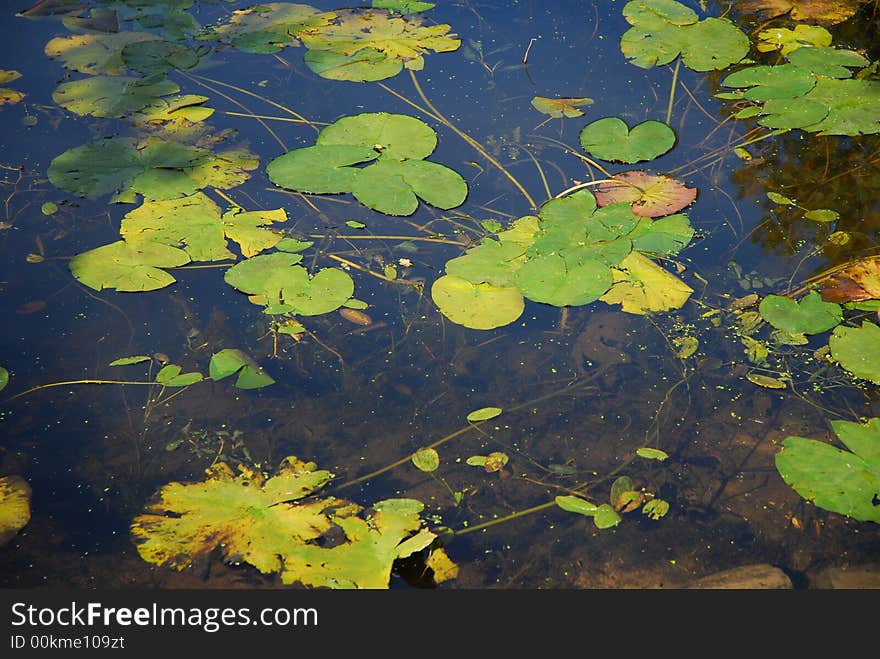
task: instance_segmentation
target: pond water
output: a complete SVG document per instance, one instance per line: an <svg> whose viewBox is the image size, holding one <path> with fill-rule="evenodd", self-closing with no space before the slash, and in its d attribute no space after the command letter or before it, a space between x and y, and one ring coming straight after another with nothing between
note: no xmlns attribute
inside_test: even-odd
<svg viewBox="0 0 880 659"><path fill-rule="evenodd" d="M731 118L745 102L715 98L733 65L701 72L684 65L636 66L621 51L625 2L444 2L408 20L448 26L461 45L424 55L424 66L372 81L327 79L312 60L287 32L228 32L218 40L195 39L196 27L235 25L252 2L85 1L3 9L0 68L22 73L4 85L25 95L2 106L2 208L0 212L0 364L10 376L0 396L0 476L18 476L30 485L30 521L0 549L0 583L7 587L269 588L282 584L280 575L204 545L183 570L149 563L130 529L165 484L201 482L219 464L273 474L289 455L335 474L318 496L336 496L366 508L390 497L418 500L423 527L438 535L432 545L392 564L391 588L661 588L747 564L772 564L804 589L826 568L866 565L880 560L878 523L816 506L783 479L775 459L790 435L837 445L831 421L864 422L880 414L876 369L855 374L827 355L831 328L808 333L801 343L774 341L757 301L798 291L813 276L875 254L880 217L880 141L876 135L823 135L797 128L734 148L771 132L753 117ZM683 210L694 233L668 254L646 254L665 274L658 291L689 290L682 302L646 314L623 311L619 302L541 303L526 295L522 314L489 329L470 328L431 297L449 262L554 198L573 199L593 181L634 169L676 179L698 194ZM167 269L174 281L146 292L117 291L104 271L72 274L72 258L121 239L137 241L129 214L144 204L145 194L175 199L201 191L210 199L197 230L165 243L189 250L200 240L223 241L220 212L284 209L287 220L265 228L311 244L299 253L309 273L332 267L353 280L352 295L317 286L301 295L299 313L247 296L293 284L242 291L223 280L255 235L227 230L229 258L189 258ZM437 145L427 158L456 171L467 184L467 198L444 209L421 200L411 215L377 212L357 199L393 196L380 179L334 195L278 186L266 166L284 153L315 145L317 132L345 117L379 112L415 116L437 132ZM675 133L675 146L630 165L591 154L579 141L584 126L604 117L667 123ZM119 75L143 78L143 69L185 94L200 95L213 115L151 125L136 113L159 96L154 90L120 92ZM685 2L700 18L725 16L752 41L750 55L764 65L785 62L779 52L755 50L761 29L794 27L790 16L768 18L722 2ZM824 23L836 47L880 58L875 3L855 4L852 18ZM212 355L235 348L263 367L274 383L251 389L236 387L236 376L210 378ZM141 51L123 60L118 36L134 32L157 36L189 51ZM113 138L130 151L92 152L50 178L52 161L72 148ZM257 160L229 174L227 162L193 165L193 144L215 153L244 148ZM551 117L531 105L534 97L580 99L579 116ZM205 377L187 386L156 385L157 372L169 363ZM561 509L559 495L603 505L611 520ZM848 328L878 319L865 303L843 311ZM440 459L435 471L419 470L409 457L431 445ZM441 564L424 562L441 548L459 571L451 578L436 578ZM458 313L477 318L498 301L473 296ZM423 197L447 186L447 172L427 172ZM166 238L186 221L179 206L167 204ZM151 147L172 142L179 150L143 166ZM492 453L507 457L501 469L467 462ZM327 174L324 152L298 175ZM470 411L499 407L501 415L471 424ZM149 266L130 261L121 265L126 282ZM804 218L816 208L837 211L831 222ZM876 68L861 66L862 80L879 86ZM101 77L102 89L61 86ZM876 485L880 466L867 460L866 479ZM315 14L339 9L336 3L314 0ZM150 358L130 365L109 365L129 355ZM635 451L658 448L661 461ZM178 180L188 166L190 190Z"/></svg>

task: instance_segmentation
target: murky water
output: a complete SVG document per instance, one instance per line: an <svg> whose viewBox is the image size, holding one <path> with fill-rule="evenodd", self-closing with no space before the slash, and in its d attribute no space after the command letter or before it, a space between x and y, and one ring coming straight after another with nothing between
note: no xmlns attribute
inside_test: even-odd
<svg viewBox="0 0 880 659"><path fill-rule="evenodd" d="M754 125L728 119L729 108L713 97L721 75L680 69L670 115L677 146L645 167L680 178L700 194L686 212L697 235L677 257L663 264L695 289L684 308L648 316L628 314L602 302L564 309L528 301L519 321L487 332L455 325L439 313L428 292L448 261L486 234L480 221L508 222L536 211L509 179L455 133L412 106L432 106L483 147L538 203L600 174L581 161L578 133L590 120L616 115L631 124L668 115L673 66L644 70L626 62L619 48L623 2L501 2L447 2L427 12L429 22L448 23L463 41L459 51L427 55L415 88L407 72L378 83L325 80L305 67L302 48L288 47L273 56L220 47L196 69L168 74L184 92L210 97L212 132L230 130L261 159L247 183L208 194L223 207L230 199L247 210L286 208L289 233L315 241L303 265L347 267L369 319L360 325L335 312L304 318L305 335L272 334L269 317L223 281L224 267L179 269L171 286L143 294L92 290L71 277L69 257L118 239L121 218L134 205L84 199L54 187L45 176L52 158L93 138L136 134L125 120L76 116L52 102L57 83L80 77L43 53L49 39L72 34L55 16L28 20L3 9L0 67L23 73L11 86L27 94L20 103L3 106L0 290L0 363L12 376L0 396L0 476L20 474L32 487L32 520L0 552L0 582L5 586L263 588L279 585L277 577L215 558L200 570L176 571L144 562L130 538L129 526L161 485L202 479L206 468L218 462L273 470L286 455L314 461L343 484L401 461L400 465L337 492L364 506L397 495L421 500L429 527L438 531L460 574L439 588L663 588L743 564L768 563L782 568L798 587L823 568L875 563L880 555L878 527L819 509L782 482L773 459L786 435L831 438L828 421L880 415L876 385L855 384L840 369L819 370L794 348L774 355L769 368L787 368L794 386L781 390L758 387L744 377L751 369L731 311L706 314L750 293L781 293L833 265L864 254L876 243L880 208L880 143L874 135L856 139L790 133L753 145L748 162L727 151ZM409 217L391 217L369 210L346 195L296 195L272 185L264 165L287 150L313 145L316 130L291 119L287 108L321 124L366 111L419 116L438 132L439 144L431 159L459 171L470 186L466 203L450 212L422 205ZM146 365L109 367L112 360L142 353L206 374L212 353L237 346L263 365L276 384L257 390L237 390L229 378L176 390L93 381L150 381ZM578 492L601 501L619 475L671 505L657 521L635 510L609 530L553 505L554 496ZM765 192L781 189L807 207L840 210L834 230L852 232L845 248L826 241L833 228L773 213ZM502 407L503 415L442 442L438 470L419 472L406 456L468 426L465 415L486 405ZM844 44L877 57L876 19L866 13L835 28ZM592 98L582 117L549 119L530 105L535 96ZM432 587L421 561L398 562L391 587ZM252 3L198 3L188 11L206 26ZM492 474L465 460L495 451L510 457L504 470ZM681 360L675 340L686 335L699 338L698 353ZM645 446L660 448L670 456L662 462L634 457ZM376 277L394 264L404 284ZM52 215L40 211L49 200L59 206ZM752 31L758 22L744 17L739 26ZM720 15L723 3L710 3L709 15Z"/></svg>

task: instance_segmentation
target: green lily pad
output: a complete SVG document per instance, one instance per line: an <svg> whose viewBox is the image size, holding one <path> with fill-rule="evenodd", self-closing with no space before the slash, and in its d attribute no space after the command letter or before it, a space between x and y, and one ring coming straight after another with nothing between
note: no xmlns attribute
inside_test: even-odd
<svg viewBox="0 0 880 659"><path fill-rule="evenodd" d="M202 192L178 199L147 201L123 217L120 234L130 242L147 240L184 249L193 261L214 261L237 258L227 247L227 237L239 243L243 256L248 258L274 246L284 238L282 234L261 227L288 220L285 210L243 212L239 209L234 209L222 215L219 207Z"/></svg>
<svg viewBox="0 0 880 659"><path fill-rule="evenodd" d="M177 267L190 262L190 256L184 251L170 246L149 242L132 243L121 240L74 256L70 261L69 268L74 277L82 283L98 291L109 288L130 292L156 290L172 284L177 280L162 268Z"/></svg>
<svg viewBox="0 0 880 659"><path fill-rule="evenodd" d="M180 43L162 40L147 40L130 43L123 47L121 53L122 61L129 70L138 72L147 77L163 75L172 70L187 70L196 66L200 60L199 54L194 50Z"/></svg>
<svg viewBox="0 0 880 659"><path fill-rule="evenodd" d="M446 274L457 276L474 284L487 283L497 286L515 286L515 273L522 264L525 247L514 242L500 241L486 239L479 246L469 249L465 255L448 261L445 266Z"/></svg>
<svg viewBox="0 0 880 659"><path fill-rule="evenodd" d="M235 349L224 349L212 355L209 366L209 375L212 380L220 380L236 373L238 374L235 386L240 389L255 389L270 385L275 382L255 360L241 350Z"/></svg>
<svg viewBox="0 0 880 659"><path fill-rule="evenodd" d="M657 255L675 255L690 242L694 235L694 230L687 216L683 214L677 214L655 219L645 218L638 225L628 236L632 241L634 249L645 253Z"/></svg>
<svg viewBox="0 0 880 659"><path fill-rule="evenodd" d="M448 209L460 205L467 196L467 185L460 175L447 167L424 159L433 152L437 145L436 133L424 122L409 116L385 113L366 113L341 119L323 129L317 138L315 146L293 150L273 160L267 167L268 176L277 185L300 192L323 193L339 193L350 192L363 204L384 214L405 216L414 213L420 199L439 208ZM353 165L371 162L368 166L358 168Z"/></svg>
<svg viewBox="0 0 880 659"><path fill-rule="evenodd" d="M303 258L300 254L277 252L268 254L262 254L238 263L227 271L224 277L225 281L238 290L259 297L268 307L269 313L291 313L308 316L319 315L333 311L344 305L354 292L354 282L348 274L336 268L324 268L311 277L306 269L297 265Z"/></svg>
<svg viewBox="0 0 880 659"><path fill-rule="evenodd" d="M75 114L109 118L118 118L143 109L155 102L160 97L178 93L179 87L168 79L146 84L143 79L120 76L93 76L88 78L61 83L53 93L53 100Z"/></svg>
<svg viewBox="0 0 880 659"><path fill-rule="evenodd" d="M597 505L579 497L572 495L557 495L554 500L557 505L563 510L592 517L598 509Z"/></svg>
<svg viewBox="0 0 880 659"><path fill-rule="evenodd" d="M209 99L205 96L189 94L183 94L159 99L155 99L135 115L136 120L153 125L163 124L182 125L204 121L214 113L214 109L204 105Z"/></svg>
<svg viewBox="0 0 880 659"><path fill-rule="evenodd" d="M214 466L205 481L186 484L173 482L161 488L154 501L132 522L131 535L143 560L182 571L205 563L216 550L230 563L246 562L264 574L280 573L282 584L299 584L306 587L388 589L393 562L426 548L437 536L425 529L419 515L425 506L413 499L392 499L376 502L369 514L358 504L333 497L317 497L317 492L331 479L333 474L290 456L271 478L248 470L236 475L224 464Z"/></svg>
<svg viewBox="0 0 880 659"><path fill-rule="evenodd" d="M512 323L520 317L524 309L524 299L518 288L512 287L501 287L486 283L474 284L462 278L450 275L445 275L434 281L431 290L432 299L443 315L453 322L472 329L492 329Z"/></svg>
<svg viewBox="0 0 880 659"><path fill-rule="evenodd" d="M876 384L880 384L880 327L868 321L863 321L861 327L851 327L839 326L835 328L829 340L832 357L845 369L858 377L866 379Z"/></svg>
<svg viewBox="0 0 880 659"><path fill-rule="evenodd" d="M775 457L776 466L783 479L802 496L821 508L859 520L880 523L880 506L875 503L880 490L880 419L872 418L865 424L839 420L830 422L835 433L849 451L845 451L821 441L797 436L787 437L783 442L783 448Z"/></svg>
<svg viewBox="0 0 880 659"><path fill-rule="evenodd" d="M762 115L758 123L769 128L788 130L798 128L810 129L808 127L822 121L829 114L829 109L823 104L804 98L795 98L793 99L772 99L767 101L757 114Z"/></svg>
<svg viewBox="0 0 880 659"><path fill-rule="evenodd" d="M430 9L434 7L436 3L424 2L420 0L372 0L372 7L376 8L387 9L403 13L419 13Z"/></svg>
<svg viewBox="0 0 880 659"><path fill-rule="evenodd" d="M490 406L474 410L467 415L467 420L472 423L489 420L497 417L501 415L503 411L503 408L493 407Z"/></svg>
<svg viewBox="0 0 880 659"><path fill-rule="evenodd" d="M791 64L800 68L826 77L843 79L852 77L852 72L846 67L859 68L869 65L870 61L860 54L854 51L836 48L829 46L798 49L788 54L788 59Z"/></svg>
<svg viewBox="0 0 880 659"><path fill-rule="evenodd" d="M0 477L0 547L5 545L16 536L23 527L29 522L31 515L31 488L23 478L14 475Z"/></svg>
<svg viewBox="0 0 880 659"><path fill-rule="evenodd" d="M804 130L822 135L845 135L854 136L862 134L875 134L880 132L880 115L876 111L880 98L880 81L864 79L837 79L821 78L815 87L803 99L827 107L827 113L822 119L804 126Z"/></svg>
<svg viewBox="0 0 880 659"><path fill-rule="evenodd" d="M559 306L579 306L588 304L596 300L610 288L613 282L611 267L602 262L586 260L573 267L569 267L560 255L544 255L527 260L516 273L516 282L523 296L534 301Z"/></svg>
<svg viewBox="0 0 880 659"><path fill-rule="evenodd" d="M182 367L176 364L168 364L157 372L156 377L156 382L168 387L182 387L191 385L201 381L203 377L200 373L196 372L182 373Z"/></svg>
<svg viewBox="0 0 880 659"><path fill-rule="evenodd" d="M723 86L738 88L749 88L743 95L747 100L762 101L773 99L791 99L802 96L811 90L817 84L817 77L807 70L798 67L791 64L784 64L775 66L752 66L742 69L727 76L722 81Z"/></svg>
<svg viewBox="0 0 880 659"><path fill-rule="evenodd" d="M761 317L775 328L791 334L818 334L831 329L842 322L842 309L839 304L823 301L820 294L816 291L812 291L798 302L785 296L769 295L762 300L759 306Z"/></svg>
<svg viewBox="0 0 880 659"><path fill-rule="evenodd" d="M0 367L0 391L2 391L8 384L10 378L8 370L6 368Z"/></svg>
<svg viewBox="0 0 880 659"><path fill-rule="evenodd" d="M623 12L626 19L632 26L622 37L620 43L621 51L631 63L643 68L649 68L669 63L680 55L684 65L696 71L719 70L739 61L748 54L750 43L748 37L727 18L709 18L699 21L693 11L673 0L658 2L633 1L624 6Z"/></svg>
<svg viewBox="0 0 880 659"><path fill-rule="evenodd" d="M654 159L667 152L672 148L676 140L673 130L667 125L658 121L645 121L630 129L624 121L616 117L607 117L588 124L580 133L580 141L583 148L596 157L605 160L632 163Z"/></svg>

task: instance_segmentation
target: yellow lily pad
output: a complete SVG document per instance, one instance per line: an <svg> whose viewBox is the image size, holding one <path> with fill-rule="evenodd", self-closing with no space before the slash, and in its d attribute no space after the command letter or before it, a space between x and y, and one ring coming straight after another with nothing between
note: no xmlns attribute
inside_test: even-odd
<svg viewBox="0 0 880 659"><path fill-rule="evenodd" d="M620 264L621 269L612 269L615 284L599 299L609 304L620 304L625 312L641 315L657 311L666 311L682 307L694 290L677 277L642 255L635 251L627 255Z"/></svg>
<svg viewBox="0 0 880 659"><path fill-rule="evenodd" d="M0 478L0 547L6 544L30 521L31 511L30 505L31 495L31 489L27 482L19 476L15 475Z"/></svg>

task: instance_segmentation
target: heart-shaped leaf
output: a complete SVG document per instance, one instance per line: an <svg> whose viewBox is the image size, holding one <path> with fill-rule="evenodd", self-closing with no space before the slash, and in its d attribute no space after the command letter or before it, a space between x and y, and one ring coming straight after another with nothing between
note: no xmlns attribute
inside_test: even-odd
<svg viewBox="0 0 880 659"><path fill-rule="evenodd" d="M838 304L823 301L819 293L812 291L799 302L785 296L769 295L762 300L759 306L761 317L775 328L793 334L818 334L826 331L838 325L842 320L842 309Z"/></svg>
<svg viewBox="0 0 880 659"><path fill-rule="evenodd" d="M599 206L606 206L614 203L627 202L632 204L632 212L637 215L647 217L658 217L678 212L692 203L696 198L697 192L696 188L688 188L682 182L668 177L649 174L643 171L630 171L612 175L613 182L604 182L595 188L595 196Z"/></svg>
<svg viewBox="0 0 880 659"><path fill-rule="evenodd" d="M580 132L580 142L585 150L601 160L618 161L631 164L637 162L651 160L667 152L674 146L676 139L674 132L669 126L662 122L651 120L643 122L630 129L622 119L615 117L605 117L589 124Z"/></svg>

